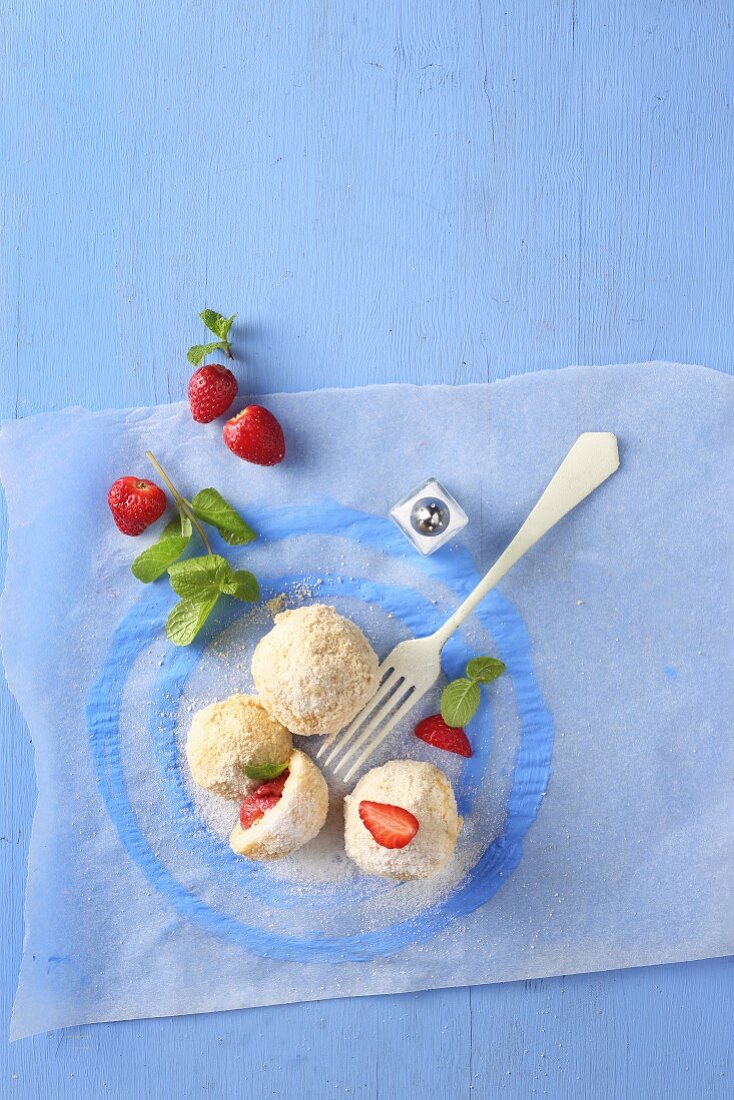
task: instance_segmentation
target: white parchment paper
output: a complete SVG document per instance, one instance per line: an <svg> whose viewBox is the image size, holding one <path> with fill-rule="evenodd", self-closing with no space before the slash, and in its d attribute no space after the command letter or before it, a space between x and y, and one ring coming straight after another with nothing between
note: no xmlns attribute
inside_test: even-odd
<svg viewBox="0 0 734 1100"><path fill-rule="evenodd" d="M195 426L184 405L100 413L72 410L5 424L0 435L0 471L9 509L9 557L0 617L5 672L34 738L39 794L29 860L24 953L12 1027L13 1038L69 1024L543 976L725 954L734 951L734 776L732 479L734 467L734 379L694 366L647 364L541 373L475 387L383 387L264 397L285 428L290 450L284 466L267 471L242 463L222 447L218 426ZM580 431L610 429L619 435L622 469L513 569L480 616L446 652L446 672L454 674L466 653L497 652L508 657L509 672L488 694L472 736L478 755L468 766L419 745L405 723L382 756L417 755L446 767L462 800L467 823L454 862L436 881L397 887L357 875L341 852L338 796L325 834L293 858L266 869L235 860L225 841L237 807L192 791L179 754L193 708L249 684L249 653L270 622L266 607L238 616L225 610L192 652L173 652L161 629L168 605L165 583L143 589L128 569L145 540L124 539L111 524L105 501L108 485L121 474L149 475L143 453L150 447L186 493L216 485L262 534L241 559L291 605L322 598L359 621L379 651L441 619L502 550ZM425 563L385 518L389 507L429 475L442 480L471 517L458 541Z"/></svg>

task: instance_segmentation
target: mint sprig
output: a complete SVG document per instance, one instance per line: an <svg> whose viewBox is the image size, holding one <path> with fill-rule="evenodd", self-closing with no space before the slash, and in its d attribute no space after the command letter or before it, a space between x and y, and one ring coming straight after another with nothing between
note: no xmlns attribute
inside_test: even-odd
<svg viewBox="0 0 734 1100"><path fill-rule="evenodd" d="M199 315L207 328L218 337L218 341L205 344L192 346L187 353L187 358L192 365L198 366L206 356L215 351L221 350L229 360L234 358L229 340L229 332L237 314L227 318L212 309L205 309Z"/></svg>
<svg viewBox="0 0 734 1100"><path fill-rule="evenodd" d="M255 576L247 570L234 570L226 558L213 552L204 524L214 528L228 545L245 546L256 538L255 532L217 490L209 488L200 491L190 501L183 497L153 454L146 451L147 457L172 495L179 514L167 524L157 541L145 550L133 561L131 569L136 578L145 583L151 583L167 572L172 590L181 598L169 614L166 625L167 636L175 645L184 646L190 644L201 629L222 595L249 602L257 601L260 597L259 585ZM205 549L205 554L179 560L190 544L195 530Z"/></svg>
<svg viewBox="0 0 734 1100"><path fill-rule="evenodd" d="M244 601L256 601L260 597L259 585L254 575L246 571L233 571L227 560L217 554L208 554L174 563L168 570L172 590L182 598L169 615L166 626L168 638L177 645L188 645L203 626L216 605L222 593ZM238 583L238 578L246 579Z"/></svg>
<svg viewBox="0 0 734 1100"><path fill-rule="evenodd" d="M231 573L231 568L225 558L215 554L208 554L203 556L190 558L170 566L168 570L172 590L183 599L194 599L207 598L211 595L220 593L222 583Z"/></svg>
<svg viewBox="0 0 734 1100"><path fill-rule="evenodd" d="M504 663L496 658L488 657L478 657L470 660L466 667L466 676L470 679L482 684L488 684L497 678L504 672L506 667Z"/></svg>
<svg viewBox="0 0 734 1100"><path fill-rule="evenodd" d="M480 699L480 689L476 682L467 678L458 678L448 684L444 690L441 699L441 714L447 725L454 727L462 727L469 722L479 705Z"/></svg>
<svg viewBox="0 0 734 1100"><path fill-rule="evenodd" d="M177 560L189 544L193 530L191 522L186 515L178 515L167 524L157 542L145 550L133 561L131 569L135 577L143 583L150 583L163 575L171 564Z"/></svg>
<svg viewBox="0 0 734 1100"><path fill-rule="evenodd" d="M255 539L255 533L222 496L218 491L212 488L207 488L199 492L192 498L191 505L196 516L204 522L216 528L226 543L235 546L246 545Z"/></svg>
<svg viewBox="0 0 734 1100"><path fill-rule="evenodd" d="M193 641L211 613L218 600L218 593L206 599L200 600L182 600L174 606L169 615L166 624L166 632L170 641L177 646L187 646Z"/></svg>
<svg viewBox="0 0 734 1100"><path fill-rule="evenodd" d="M463 727L471 720L480 703L480 684L487 684L498 678L507 668L502 661L489 657L478 657L470 660L467 664L464 676L451 681L444 689L441 699L441 714L447 725L456 728Z"/></svg>
<svg viewBox="0 0 734 1100"><path fill-rule="evenodd" d="M229 576L223 580L220 589L221 593L246 602L256 602L260 597L259 585L257 579L251 572L244 570L231 571Z"/></svg>

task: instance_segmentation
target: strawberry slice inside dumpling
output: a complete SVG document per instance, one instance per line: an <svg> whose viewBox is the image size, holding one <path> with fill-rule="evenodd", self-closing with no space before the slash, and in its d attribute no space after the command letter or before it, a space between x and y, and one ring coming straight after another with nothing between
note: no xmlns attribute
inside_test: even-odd
<svg viewBox="0 0 734 1100"><path fill-rule="evenodd" d="M388 849L400 849L406 847L416 835L419 829L419 821L411 812L399 806L364 800L359 803L359 817L378 845Z"/></svg>
<svg viewBox="0 0 734 1100"><path fill-rule="evenodd" d="M285 783L289 776L289 770L285 768L285 771L275 778L267 781L258 786L254 793L262 797L268 797L273 796L279 799L282 796Z"/></svg>
<svg viewBox="0 0 734 1100"><path fill-rule="evenodd" d="M282 797L284 787L289 774L288 768L281 775L274 779L261 784L241 803L239 818L242 829L248 829L257 821L261 819L267 811L277 805Z"/></svg>
<svg viewBox="0 0 734 1100"><path fill-rule="evenodd" d="M242 804L240 820L236 823L230 835L230 845L236 854L252 860L264 861L281 859L301 847L317 835L325 823L329 807L329 796L326 782L320 771L307 755L296 749L290 755L287 770L275 778L260 784Z"/></svg>

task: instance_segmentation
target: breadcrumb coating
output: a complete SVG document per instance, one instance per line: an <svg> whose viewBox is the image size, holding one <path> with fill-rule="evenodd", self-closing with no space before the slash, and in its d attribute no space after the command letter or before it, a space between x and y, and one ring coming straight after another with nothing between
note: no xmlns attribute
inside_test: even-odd
<svg viewBox="0 0 734 1100"><path fill-rule="evenodd" d="M201 787L224 798L242 800L258 783L245 777L244 766L280 764L288 759L292 751L292 738L290 732L266 710L255 696L235 694L226 699L213 703L195 714L187 737L186 754L193 779Z"/></svg>
<svg viewBox="0 0 734 1100"><path fill-rule="evenodd" d="M429 763L410 760L393 760L366 773L359 781L351 794L345 798L345 844L347 855L366 873L398 880L422 879L432 876L445 865L453 853L462 824L450 782L441 770ZM400 849L387 849L377 843L359 816L359 803L364 800L399 806L411 812L419 821L419 830L409 844Z"/></svg>
<svg viewBox="0 0 734 1100"><path fill-rule="evenodd" d="M288 764L289 772L280 801L245 831L237 822L230 836L231 847L236 853L252 860L265 861L280 859L303 846L318 834L326 821L329 804L328 788L321 771L303 752L294 749Z"/></svg>
<svg viewBox="0 0 734 1100"><path fill-rule="evenodd" d="M315 604L276 615L274 628L260 641L253 654L252 673L261 701L271 714L295 733L303 735L334 734L350 722L378 687L378 658L360 629L329 606Z"/></svg>

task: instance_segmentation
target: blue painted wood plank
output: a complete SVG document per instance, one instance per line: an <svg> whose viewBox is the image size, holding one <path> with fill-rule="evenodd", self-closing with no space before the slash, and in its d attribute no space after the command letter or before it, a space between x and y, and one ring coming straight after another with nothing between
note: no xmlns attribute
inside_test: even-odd
<svg viewBox="0 0 734 1100"><path fill-rule="evenodd" d="M734 323L732 20L727 0L518 1L350 0L301 4L291 0L161 0L37 5L11 0L3 12L0 133L3 151L0 288L0 416L12 416L79 403L99 408L179 398L189 371L182 352L200 336L194 314L205 304L241 313L237 345L243 385L253 391L398 380L464 382L555 366L668 357L731 370ZM730 959L625 973L80 1029L0 1047L2 1095L235 1097L411 1096L698 1097L733 1095L730 1035L734 972ZM0 900L5 936L0 968L3 1025L7 1020L20 954L24 865L34 797L31 748L15 703L0 690L0 872L8 886Z"/></svg>

